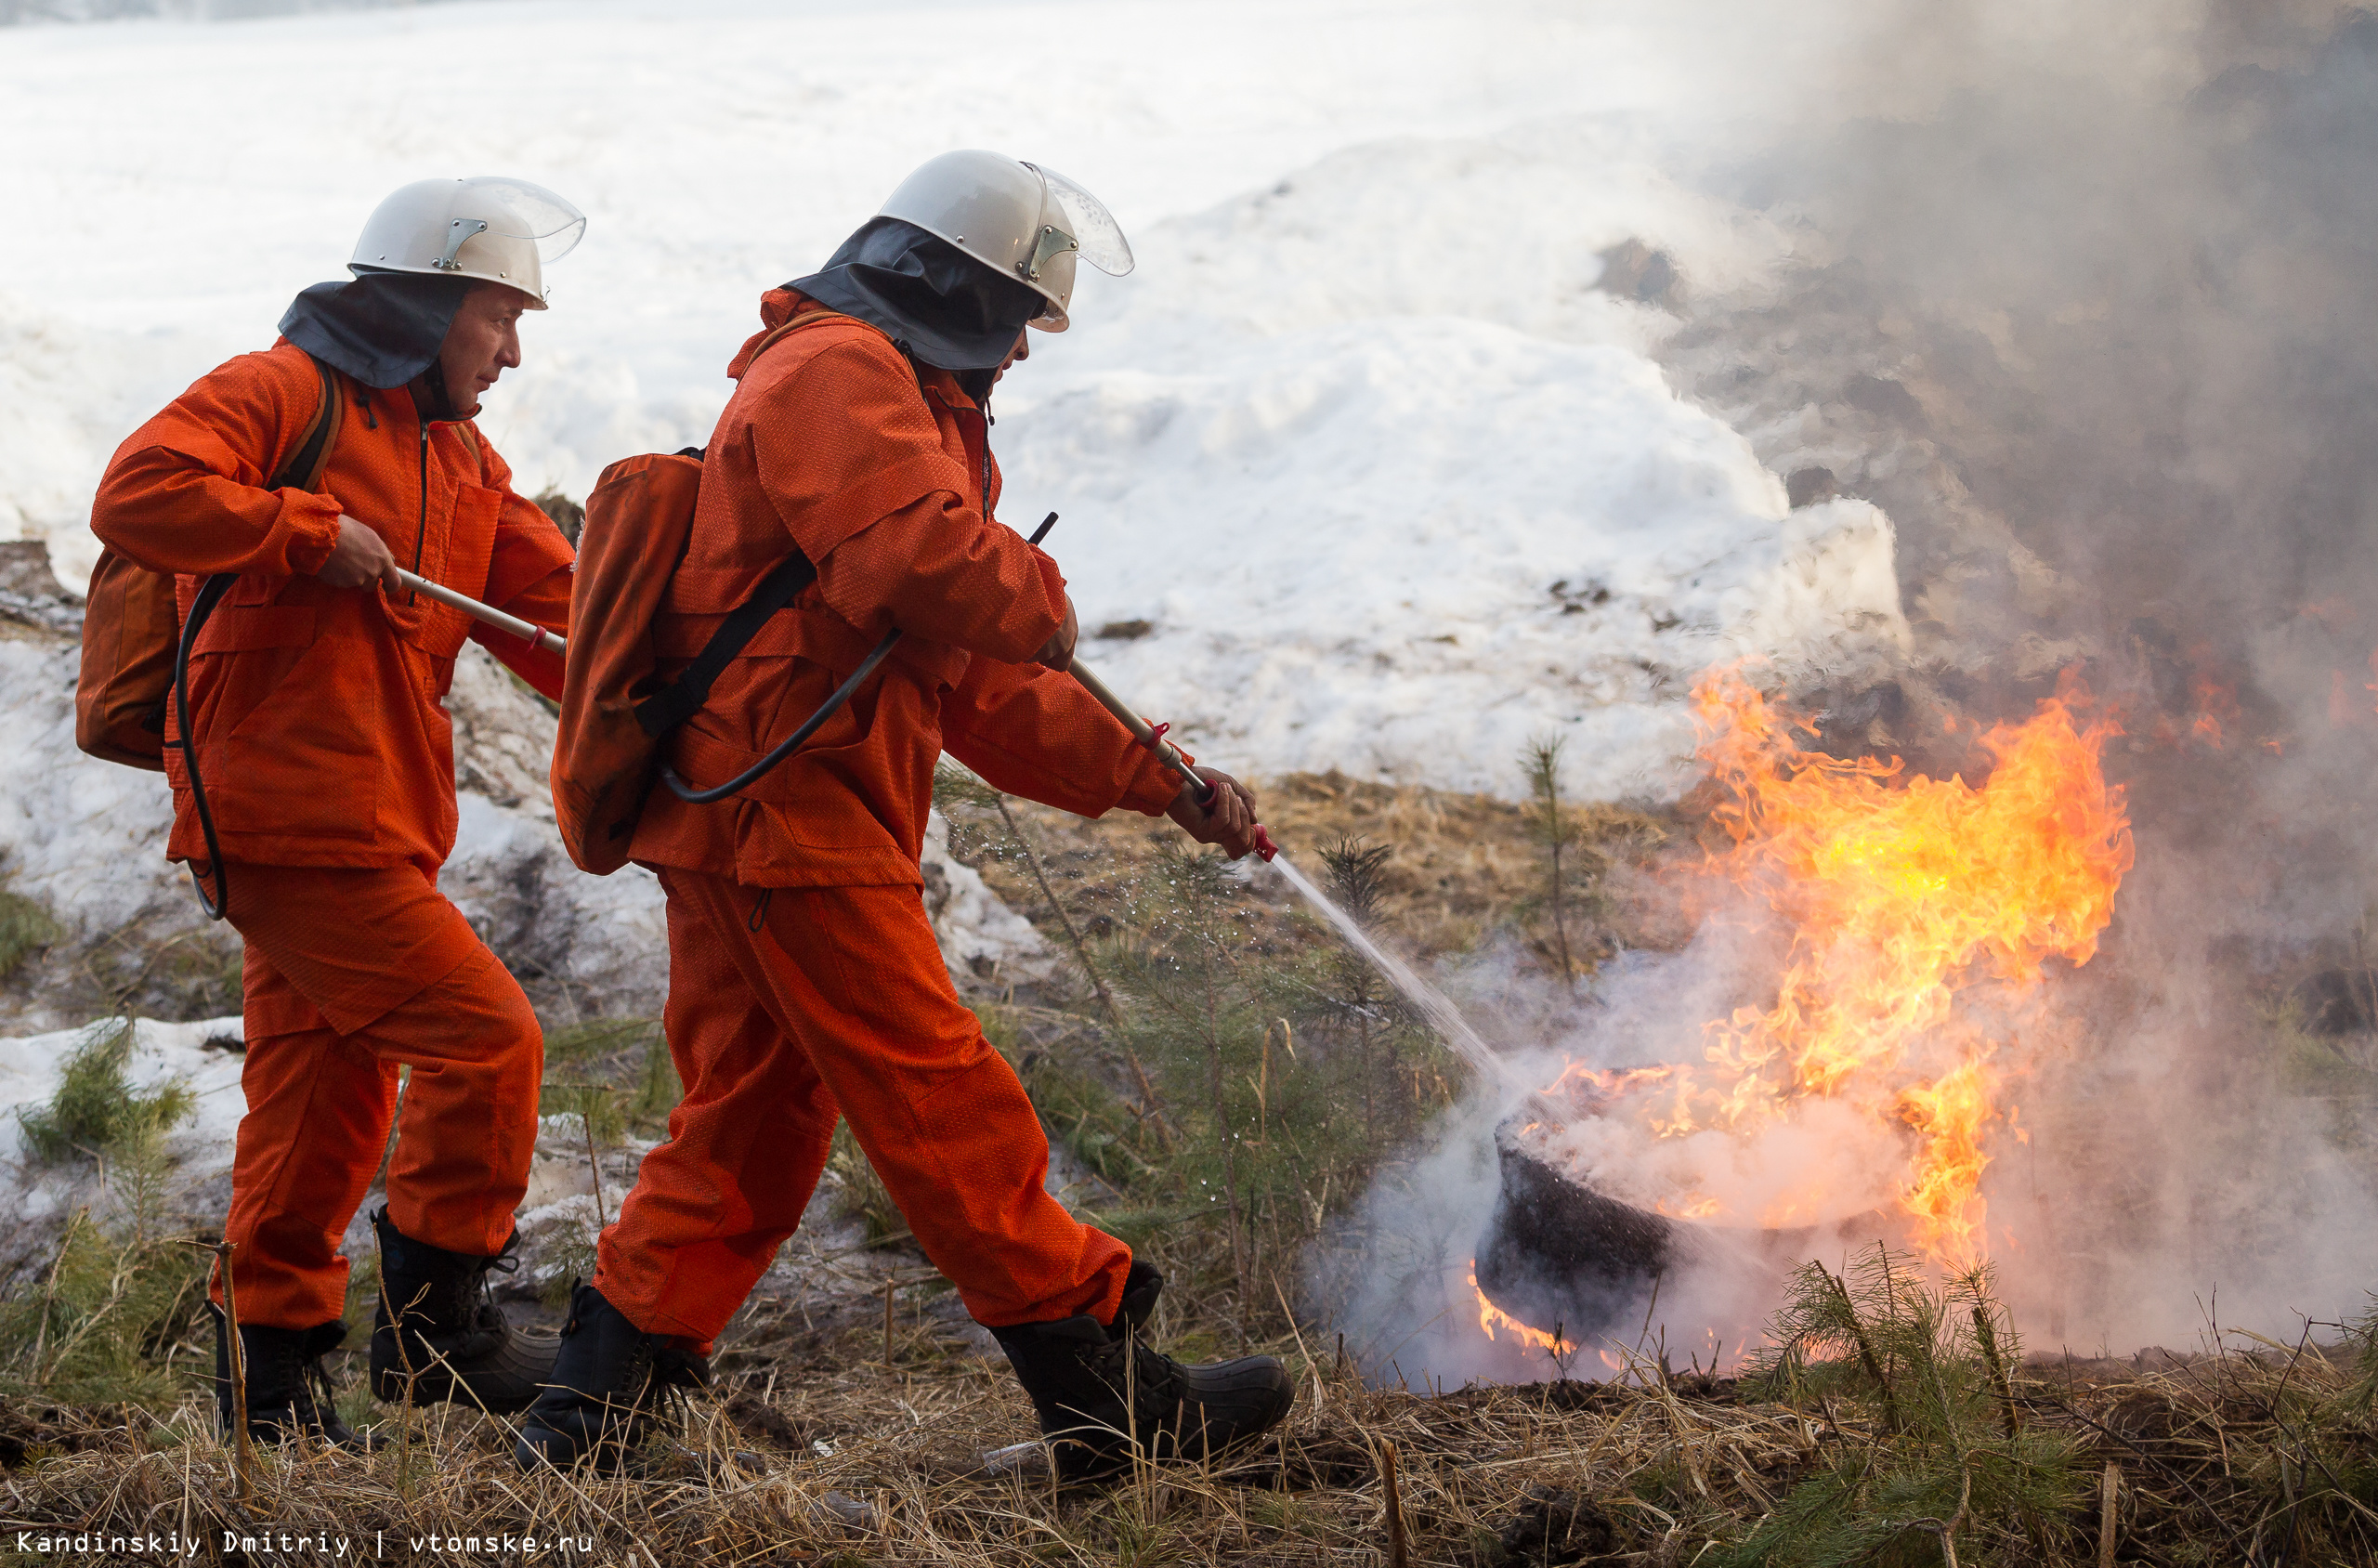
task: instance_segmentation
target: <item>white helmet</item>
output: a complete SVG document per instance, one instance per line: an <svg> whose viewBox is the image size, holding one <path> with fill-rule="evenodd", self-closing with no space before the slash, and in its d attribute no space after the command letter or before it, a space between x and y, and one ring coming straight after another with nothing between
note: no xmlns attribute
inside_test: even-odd
<svg viewBox="0 0 2378 1568"><path fill-rule="evenodd" d="M582 236L587 219L571 203L535 184L501 176L425 180L407 185L385 199L367 221L349 264L351 272L393 271L464 277L506 284L529 296L531 309L547 308L541 268L571 250Z"/></svg>
<svg viewBox="0 0 2378 1568"><path fill-rule="evenodd" d="M1065 331L1078 255L1113 277L1128 274L1135 265L1127 240L1106 206L1085 189L1053 171L986 150L960 150L934 157L915 170L896 188L878 214L913 224L999 271L1029 284L1049 301L1049 309L1030 324L1050 332Z"/></svg>

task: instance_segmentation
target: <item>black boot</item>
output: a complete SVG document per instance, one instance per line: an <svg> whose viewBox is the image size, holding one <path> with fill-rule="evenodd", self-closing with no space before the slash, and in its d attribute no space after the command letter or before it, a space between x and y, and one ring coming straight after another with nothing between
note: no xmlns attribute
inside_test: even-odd
<svg viewBox="0 0 2378 1568"><path fill-rule="evenodd" d="M1162 1275L1137 1260L1130 1270L1121 1311L1110 1326L1085 1313L1061 1321L992 1329L1036 1409L1061 1479L1074 1483L1114 1476L1131 1462L1134 1447L1151 1461L1201 1461L1258 1437L1283 1419L1294 1401L1293 1382L1277 1358L1259 1356L1189 1367L1147 1347L1140 1339L1162 1286Z"/></svg>
<svg viewBox="0 0 2378 1568"><path fill-rule="evenodd" d="M668 1346L660 1337L642 1332L588 1283L573 1288L570 1317L562 1331L559 1352L545 1387L522 1421L515 1458L525 1470L549 1465L563 1470L590 1458L599 1473L615 1473L649 1435L653 1416L667 1387L703 1388L710 1382L706 1359Z"/></svg>
<svg viewBox="0 0 2378 1568"><path fill-rule="evenodd" d="M425 1403L449 1400L503 1415L517 1412L531 1405L550 1372L557 1346L550 1335L516 1328L491 1299L488 1287L490 1270L511 1271L517 1235L493 1258L451 1252L406 1237L394 1227L385 1207L372 1216L381 1259L381 1289L369 1353L372 1391L382 1401Z"/></svg>
<svg viewBox="0 0 2378 1568"><path fill-rule="evenodd" d="M335 1320L303 1330L243 1325L240 1330L249 1435L253 1441L280 1444L299 1436L358 1452L371 1452L378 1440L347 1427L335 1410L333 1386L320 1358L344 1342L346 1324ZM226 1317L219 1305L208 1303L216 1329L216 1382L219 1431L229 1442L236 1430L236 1413Z"/></svg>

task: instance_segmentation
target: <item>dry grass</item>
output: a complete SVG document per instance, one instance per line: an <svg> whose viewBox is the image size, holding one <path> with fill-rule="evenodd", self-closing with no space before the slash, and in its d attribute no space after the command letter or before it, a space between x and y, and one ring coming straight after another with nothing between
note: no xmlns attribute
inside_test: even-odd
<svg viewBox="0 0 2378 1568"><path fill-rule="evenodd" d="M1493 1561L1505 1530L1542 1517L1545 1484L1576 1484L1664 1425L1664 1406L1646 1423L1629 1400L1587 1389L1502 1391L1435 1401L1365 1390L1300 1363L1303 1400L1288 1431L1227 1468L1169 1469L1109 1488L1054 1493L1037 1464L986 1469L982 1457L1028 1437L1028 1415L1001 1368L964 1359L921 1367L852 1365L764 1405L747 1390L687 1411L673 1439L683 1446L640 1481L520 1475L510 1463L508 1428L445 1408L418 1417L412 1439L368 1458L303 1450L260 1457L243 1492L233 1457L195 1421L27 1425L11 1435L30 1461L11 1474L4 1528L199 1535L202 1561L223 1561L222 1536L285 1530L411 1556L414 1538L562 1536L589 1541L602 1561L632 1550L644 1562L1295 1563L1377 1561L1385 1522L1376 1457L1382 1442L1399 1448L1399 1499L1417 1561ZM521 1553L496 1548L422 1551L429 1561L517 1561ZM758 1473L737 1465L737 1450L764 1457Z"/></svg>
<svg viewBox="0 0 2378 1568"><path fill-rule="evenodd" d="M1514 933L1548 970L1552 960L1550 922L1536 918L1546 876L1545 853L1523 806L1484 796L1360 781L1335 773L1293 775L1261 783L1262 815L1282 847L1317 876L1323 847L1349 835L1394 847L1384 869L1379 921L1406 955L1425 960L1470 951L1498 932ZM1039 852L1052 884L1088 936L1099 937L1116 931L1133 882L1180 834L1169 822L1119 812L1093 821L1026 802L1011 805ZM1677 820L1603 804L1569 806L1588 858L1589 877L1649 860L1679 838ZM952 852L977 869L1010 905L1043 921L1048 907L1028 869L994 821L973 820L953 812ZM1663 945L1643 912L1618 899L1599 925L1578 936L1580 962L1614 947ZM1300 938L1287 893L1250 895L1246 916L1274 940L1320 939L1318 931Z"/></svg>
<svg viewBox="0 0 2378 1568"><path fill-rule="evenodd" d="M887 1364L870 1329L820 1336L736 1371L715 1397L687 1407L648 1476L634 1481L520 1475L503 1423L445 1406L415 1414L407 1439L369 1458L304 1450L261 1455L246 1483L194 1408L170 1418L16 1408L0 1417L6 1531L196 1535L203 1561L254 1560L221 1542L270 1530L348 1539L354 1551L462 1563L527 1560L503 1537L586 1540L597 1560L660 1563L1376 1564L1388 1560L1390 1505L1379 1460L1392 1444L1409 1561L1436 1564L1731 1562L1752 1527L1809 1477L1832 1468L1893 1463L1898 1438L1877 1406L1842 1391L1795 1405L1743 1403L1736 1384L1698 1379L1465 1390L1434 1397L1358 1386L1323 1348L1284 1347L1300 1386L1298 1409L1279 1438L1223 1467L1152 1470L1110 1487L1053 1492L1037 1463L986 1469L984 1457L1029 1437L1028 1413L1001 1368L930 1332L903 1326ZM2012 1385L2020 1420L2066 1436L2087 1482L2062 1509L2035 1520L1953 1520L1959 1562L2378 1562L2370 1493L2372 1440L2357 1368L2308 1347L2162 1365L2030 1367ZM1945 1561L1937 1532L1912 1519L1898 1538L1858 1561ZM2100 1475L2118 1467L2110 1516Z"/></svg>

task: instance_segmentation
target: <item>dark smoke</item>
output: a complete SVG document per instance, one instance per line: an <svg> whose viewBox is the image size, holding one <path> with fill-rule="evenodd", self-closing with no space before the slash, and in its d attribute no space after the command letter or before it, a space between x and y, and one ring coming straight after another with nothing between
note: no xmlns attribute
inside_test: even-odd
<svg viewBox="0 0 2378 1568"><path fill-rule="evenodd" d="M1853 123L1744 165L1742 192L1804 217L1811 255L1776 294L1705 315L1670 346L1681 378L1745 427L1780 471L1821 464L1895 518L1903 597L1919 643L1896 725L1879 721L1846 743L1885 742L1932 772L1979 761L1940 742L1940 716L2021 717L2067 668L2081 672L2126 727L2108 771L2129 787L2139 855L2100 960L2059 986L2074 1035L2025 1090L2033 1143L2006 1150L1991 1180L1993 1227L2030 1240L2003 1259L2036 1334L2091 1346L2184 1329L2192 1291L2266 1312L2347 1309L2361 1288L2374 1209L2358 1076L2332 1100L2306 1091L2306 1049L2368 1068L2370 1039L2306 1047L2289 1001L2332 997L2373 956L2371 785L2378 760L2378 17L2365 10L2234 1L2176 24L2033 39L2028 55L1951 7L1869 41L1853 72L1890 78L1904 113Z"/></svg>
<svg viewBox="0 0 2378 1568"><path fill-rule="evenodd" d="M2188 715L2193 670L2237 679L2247 735L2327 751L2332 722L2332 671L2347 675L2356 719L2371 712L2370 656L2378 643L2378 554L2370 549L2378 479L2378 18L2358 9L2315 20L2302 7L2243 3L2215 7L2190 30L2196 70L2182 74L2136 38L2074 41L2077 59L2011 60L1983 46L1962 60L1955 8L1941 7L1857 54L1860 72L1944 73L1899 85L1925 112L1848 124L1744 168L1740 191L1764 207L1803 215L1814 255L1777 295L1705 316L1670 346L1683 379L1749 428L1780 469L1823 464L1846 490L1881 502L1899 526L1901 585L1929 662L1966 705L2019 712L2077 654L2153 714Z"/></svg>

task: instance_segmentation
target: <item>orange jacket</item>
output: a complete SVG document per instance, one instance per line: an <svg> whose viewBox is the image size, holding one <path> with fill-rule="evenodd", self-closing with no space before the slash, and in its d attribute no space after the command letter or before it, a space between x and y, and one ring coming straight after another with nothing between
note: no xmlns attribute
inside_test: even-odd
<svg viewBox="0 0 2378 1568"><path fill-rule="evenodd" d="M1065 585L1053 562L992 516L1000 486L982 412L946 372L913 369L881 331L781 288L764 295L761 318L769 332L800 317L799 326L758 354L765 331L747 343L727 372L740 382L709 444L689 547L654 628L661 675L672 676L795 543L818 566L819 576L724 670L702 710L670 738L669 759L696 788L725 782L809 716L892 626L905 634L882 670L792 758L736 799L694 806L655 789L630 847L636 861L725 875L749 886L915 885L936 758L945 749L998 789L1094 817L1119 804L1159 816L1177 792L1175 780L1069 676L1027 662L1060 623Z"/></svg>
<svg viewBox="0 0 2378 1568"><path fill-rule="evenodd" d="M261 488L308 425L321 399L320 375L305 353L283 340L268 352L242 356L211 372L126 440L114 456L93 505L92 529L102 541L142 567L176 573L185 615L201 577L225 571L242 574L199 635L190 667L191 729L224 856L230 860L279 866L376 867L412 863L433 874L452 847L456 820L451 724L440 703L464 637L475 636L541 691L558 696L563 664L439 604L366 588L331 589L311 575L330 555L342 511L380 531L401 566L566 635L573 553L555 525L510 488L510 470L467 423L425 423L405 388L377 392L338 376L346 407L319 493ZM206 855L178 750L164 754L176 807L168 856L203 861ZM178 712L168 715L167 739L181 732Z"/></svg>

